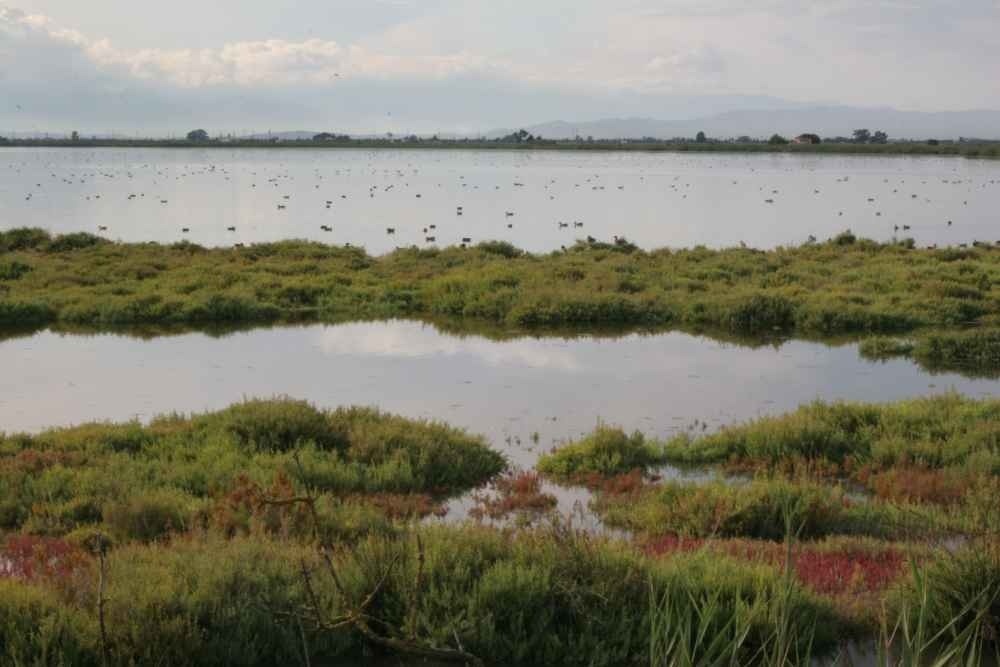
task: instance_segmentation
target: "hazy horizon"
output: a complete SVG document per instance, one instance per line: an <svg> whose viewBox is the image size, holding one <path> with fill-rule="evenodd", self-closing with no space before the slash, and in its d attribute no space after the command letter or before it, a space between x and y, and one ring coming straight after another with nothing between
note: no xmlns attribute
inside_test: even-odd
<svg viewBox="0 0 1000 667"><path fill-rule="evenodd" d="M310 0L278 2L223 0L212 4L180 0L164 5L111 0L16 0L16 4L0 2L0 132L177 135L199 126L217 135L299 130L376 134L389 132L472 134L562 120L581 123L610 118L693 119L731 111L842 106L927 112L1000 109L1000 89L994 82L1000 67L1000 1L973 0L957 5L939 0L837 0L818 7L788 0L695 0L607 2L555 0L545 3L438 0Z"/></svg>

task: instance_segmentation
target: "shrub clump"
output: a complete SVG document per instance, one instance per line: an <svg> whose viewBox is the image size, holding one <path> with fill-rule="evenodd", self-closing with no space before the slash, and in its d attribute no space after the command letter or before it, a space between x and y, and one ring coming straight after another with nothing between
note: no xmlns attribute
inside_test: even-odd
<svg viewBox="0 0 1000 667"><path fill-rule="evenodd" d="M933 468L970 465L991 467L990 462L1000 454L996 438L989 426L1000 420L1000 399L974 400L952 392L936 396L884 404L813 402L785 415L761 418L744 424L725 428L703 437L678 436L665 445L665 457L674 464L705 464L734 463L780 467L799 460L833 463L833 472L849 472L863 465L884 468L905 463Z"/></svg>
<svg viewBox="0 0 1000 667"><path fill-rule="evenodd" d="M1000 374L1000 329L976 329L962 332L942 332L929 334L919 338L912 355L919 361L934 369L949 369L956 368L991 376Z"/></svg>
<svg viewBox="0 0 1000 667"><path fill-rule="evenodd" d="M347 446L346 434L335 429L325 414L307 402L285 398L273 400L249 400L233 406L212 417L221 421L239 445L257 451L281 452L288 451L306 443L312 443L324 450L343 449Z"/></svg>
<svg viewBox="0 0 1000 667"><path fill-rule="evenodd" d="M258 523L266 530L297 532L303 525L300 517L285 517L258 507L261 497L291 499L311 490L320 498L324 517L333 533L354 533L358 527L377 526L362 510L355 511L345 505L366 505L384 509L382 515L407 516L407 505L434 511L441 499L486 483L506 468L506 458L489 448L483 438L440 424L401 418L364 407L322 411L302 401L282 398L271 400L249 400L219 412L189 417L173 415L154 418L150 424L91 424L28 435L0 436L0 527L59 537L82 527L103 526L121 542L153 540L197 526L216 524L227 532L238 532Z"/></svg>
<svg viewBox="0 0 1000 667"><path fill-rule="evenodd" d="M595 502L595 508L609 525L652 535L668 533L697 538L714 537L741 537L779 541L786 537L789 521L793 531L803 540L833 535L864 535L883 537L919 528L915 520L905 521L890 505L851 501L841 487L780 479L758 479L745 484L730 484L725 482L691 483L671 481L657 485L648 485L638 492L624 495L603 495Z"/></svg>
<svg viewBox="0 0 1000 667"><path fill-rule="evenodd" d="M561 447L540 457L536 468L542 473L556 479L567 480L579 479L592 475L608 477L626 473L636 469L645 470L665 461L660 447L650 442L638 431L629 436L622 428L600 425L596 430L581 440Z"/></svg>

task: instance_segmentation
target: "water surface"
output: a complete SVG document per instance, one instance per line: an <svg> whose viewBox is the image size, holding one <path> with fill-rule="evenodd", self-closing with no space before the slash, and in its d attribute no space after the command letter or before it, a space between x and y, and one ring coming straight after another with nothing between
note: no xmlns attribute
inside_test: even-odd
<svg viewBox="0 0 1000 667"><path fill-rule="evenodd" d="M599 419L662 438L686 429L707 430L761 415L782 413L814 399L886 401L953 390L975 397L1000 395L1000 380L968 379L956 374L931 375L909 361L869 362L860 357L855 344L835 346L799 341L750 347L679 332L608 337L586 335L573 338L518 338L499 342L478 336L454 336L413 320L257 329L219 337L197 332L145 340L120 334L74 335L45 331L0 343L0 431L29 431L92 420L147 419L159 413L216 410L245 398L286 394L324 406L371 405L409 417L436 419L483 434L518 465L532 466L538 454L557 443L591 431Z"/></svg>
<svg viewBox="0 0 1000 667"><path fill-rule="evenodd" d="M501 238L530 251L550 251L589 235L606 240L622 235L644 247L732 246L741 242L760 248L802 243L812 236L823 240L847 228L873 239L913 236L922 245L1000 241L1000 161L932 157L759 154L707 154L563 151L215 149L89 149L0 147L0 229L31 225L57 232L87 231L122 240L172 242L183 238L206 246L300 238L363 246L376 255L405 245L445 245Z"/></svg>

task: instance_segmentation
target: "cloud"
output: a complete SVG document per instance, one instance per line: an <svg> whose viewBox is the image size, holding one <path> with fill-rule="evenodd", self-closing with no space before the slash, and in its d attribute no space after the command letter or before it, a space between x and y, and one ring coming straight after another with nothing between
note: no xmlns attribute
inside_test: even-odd
<svg viewBox="0 0 1000 667"><path fill-rule="evenodd" d="M404 359L467 356L489 366L514 366L555 370L566 372L582 370L583 365L573 352L555 342L528 338L497 342L474 336L466 337L443 336L433 327L413 322L394 322L390 323L359 323L325 327L317 334L320 348L328 355L374 356Z"/></svg>
<svg viewBox="0 0 1000 667"><path fill-rule="evenodd" d="M0 9L0 29L11 39L38 44L47 41L53 45L76 49L79 57L98 69L119 74L124 73L139 80L165 82L181 87L224 86L287 86L329 84L335 80L354 77L375 78L440 79L489 69L484 58L465 52L442 55L397 55L375 52L358 45L345 45L317 38L300 41L274 39L228 43L218 48L194 49L151 49L127 50L118 48L108 39L92 40L77 31L56 26L49 17L28 14L16 8Z"/></svg>
<svg viewBox="0 0 1000 667"><path fill-rule="evenodd" d="M369 131L462 132L562 119L576 121L630 115L683 118L750 107L811 103L935 110L1000 107L1000 88L992 84L1000 64L1000 4L992 0L831 0L819 4L788 0L571 0L490 2L486 0L299 0L293 17L257 0L218 0L202 25L190 28L187 16L197 0L175 0L176 10L128 10L127 19L116 16L113 0L80 11L74 0L23 0L59 8L90 28L63 25L46 15L0 6L0 127L26 130L125 127L153 131L185 131L190 123L214 128L267 127ZM154 15L171 37L157 38L157 25L141 23L145 14ZM14 98L29 114L16 114L2 102ZM229 27L225 8L236 12Z"/></svg>

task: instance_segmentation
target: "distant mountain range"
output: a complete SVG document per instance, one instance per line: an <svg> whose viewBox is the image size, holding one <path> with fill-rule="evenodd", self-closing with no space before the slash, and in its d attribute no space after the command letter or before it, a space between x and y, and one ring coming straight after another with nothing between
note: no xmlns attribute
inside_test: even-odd
<svg viewBox="0 0 1000 667"><path fill-rule="evenodd" d="M645 117L613 118L579 122L555 121L522 127L528 132L547 139L570 139L578 136L599 139L635 139L650 137L658 139L692 138L702 130L710 138L725 139L741 137L766 138L775 133L790 137L805 133L814 133L824 137L850 136L855 128L886 131L891 139L950 139L967 138L1000 140L1000 110L984 110L941 112L919 112L880 108L869 109L843 106L805 107L739 110L688 119L663 120ZM282 141L308 140L323 130L255 133L241 137L260 140L275 139ZM446 129L435 134L443 139L453 139L483 137L490 139L502 137L523 128L517 127L464 135ZM68 133L23 132L12 134L10 138L68 138ZM384 138L386 135L351 133L354 138ZM84 137L107 138L108 134L81 132ZM338 128L328 128L324 131L339 132ZM422 133L426 138L434 133ZM116 138L128 138L125 134Z"/></svg>
<svg viewBox="0 0 1000 667"><path fill-rule="evenodd" d="M659 139L695 136L699 130L714 138L733 138L745 135L755 138L766 138L775 133L791 136L809 132L825 137L850 136L854 129L865 128L886 131L892 139L956 139L961 138L1000 139L1000 111L914 112L883 108L873 109L831 106L781 110L767 109L734 111L688 120L660 120L649 118L612 118L586 122L556 121L525 127L528 132L549 139L565 139L577 136L610 139L651 137ZM495 138L511 133L511 128L487 132L486 138Z"/></svg>

